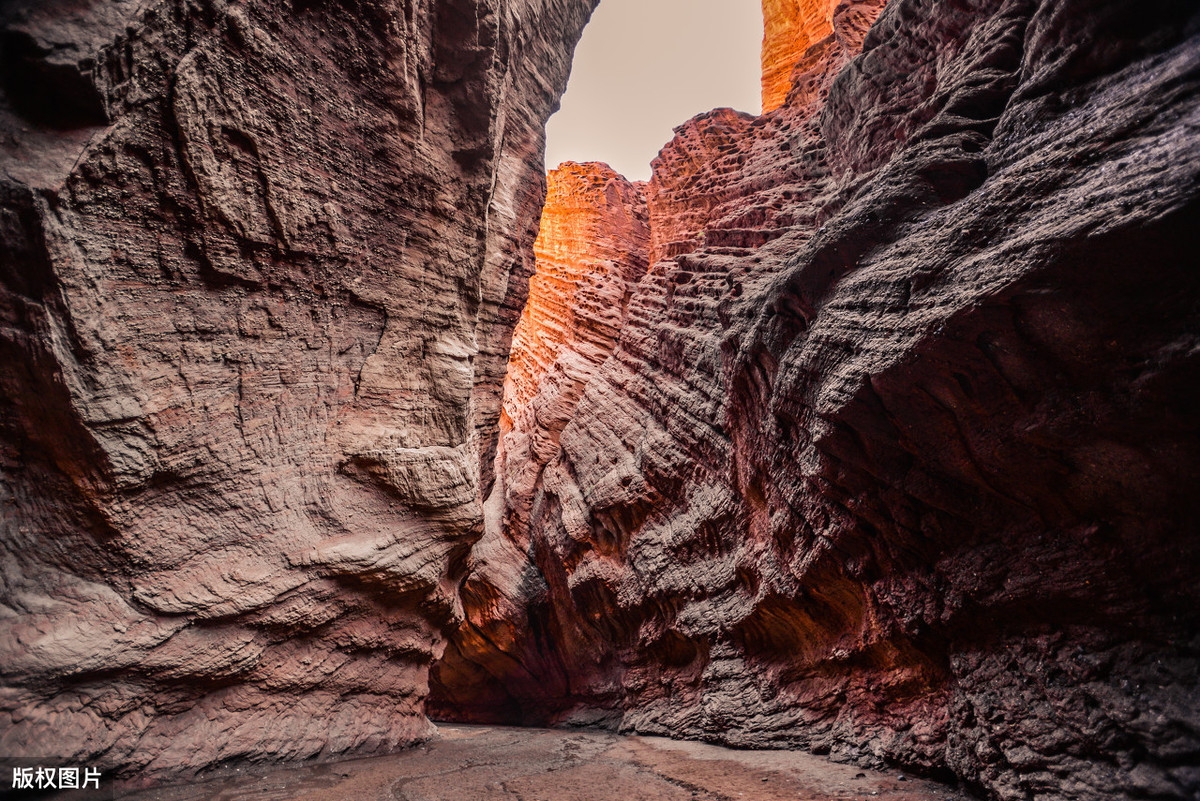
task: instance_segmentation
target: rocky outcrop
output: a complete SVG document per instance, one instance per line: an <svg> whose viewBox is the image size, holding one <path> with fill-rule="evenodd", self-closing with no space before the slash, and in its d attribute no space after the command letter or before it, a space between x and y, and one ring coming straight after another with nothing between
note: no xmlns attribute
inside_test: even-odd
<svg viewBox="0 0 1200 801"><path fill-rule="evenodd" d="M442 630L456 621L464 556L481 532L481 481L487 485L503 364L532 264L544 124L565 84L571 50L592 8L592 0L294 0L162 0L50 4L26 1L3 4L0 214L0 500L3 579L0 588L0 751L13 756L47 754L144 778L182 773L238 759L297 758L388 750L430 735L423 709L429 663L442 653Z"/></svg>
<svg viewBox="0 0 1200 801"><path fill-rule="evenodd" d="M543 471L558 449L560 434L574 413L584 390L615 347L632 287L646 272L649 234L643 184L631 183L604 164L567 162L548 174L548 190L535 246L536 272L531 280L527 304L514 334L502 409L494 488L485 505L484 536L473 552L472 572L462 590L470 616L461 623L457 636L468 641L483 638L513 640L527 625L522 613L531 584L542 583L532 566L528 533L532 504L547 479ZM454 645L435 669L430 714L456 715L466 707L477 717L514 714L505 695L488 692L489 674L465 658ZM482 631L498 621L505 631Z"/></svg>
<svg viewBox="0 0 1200 801"><path fill-rule="evenodd" d="M789 101L789 95L798 88L802 90L826 86L828 81L797 80L798 75L803 75L815 66L827 73L835 72L861 49L863 38L885 4L887 0L762 0L764 34L761 52L762 73L761 88L763 113L773 111Z"/></svg>
<svg viewBox="0 0 1200 801"><path fill-rule="evenodd" d="M512 527L504 579L482 568L466 583L467 620L451 648L455 669L442 672L448 715L532 721L606 721L623 729L751 746L797 746L851 760L956 776L997 799L1194 798L1200 791L1200 639L1196 484L1200 476L1196 361L1200 348L1194 233L1200 223L1200 19L1187 3L892 0L844 68L810 47L799 59L785 105L759 118L719 110L684 125L660 156L647 191L652 266L630 295L617 347L585 387L551 454L540 452L533 498L499 511ZM474 554L490 566L494 549Z"/></svg>

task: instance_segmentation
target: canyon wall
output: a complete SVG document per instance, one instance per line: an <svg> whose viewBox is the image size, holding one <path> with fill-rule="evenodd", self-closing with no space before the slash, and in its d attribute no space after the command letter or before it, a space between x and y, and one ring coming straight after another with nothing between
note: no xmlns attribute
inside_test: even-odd
<svg viewBox="0 0 1200 801"><path fill-rule="evenodd" d="M1200 475L1200 314L1195 231L1200 230L1200 17L1193 2L891 0L864 37L860 16L839 35L837 9L817 9L835 31L798 53L782 106L759 117L719 109L684 124L659 156L646 190L649 270L622 305L617 346L553 420L536 421L540 385L526 386L507 418L538 446L508 451L503 470L524 480L516 498L493 494L463 596L466 615L432 680L438 714L459 719L608 724L624 730L759 747L802 747L843 759L959 778L994 799L1196 798L1200 791L1200 544L1195 535ZM557 341L571 339L573 308L565 303L541 308Z"/></svg>
<svg viewBox="0 0 1200 801"><path fill-rule="evenodd" d="M541 200L544 125L565 86L571 52L596 0L19 0L1 5L0 205L0 754L52 756L142 779L182 774L233 761L385 751L430 736L423 707L428 669L459 613L458 588L469 547L481 534L481 500L489 480L508 339L523 306Z"/></svg>
<svg viewBox="0 0 1200 801"><path fill-rule="evenodd" d="M796 81L796 71L802 72L814 64L833 71L859 52L865 34L885 4L887 0L762 0L764 34L761 52L762 76L761 80L762 112L770 112L787 103L789 95L799 83L803 88L804 81Z"/></svg>
<svg viewBox="0 0 1200 801"><path fill-rule="evenodd" d="M484 508L484 537L472 551L471 570L462 588L466 608L504 609L491 619L499 628L490 637L511 641L530 630L523 611L531 586L543 583L528 557L528 523L547 462L557 453L562 428L571 420L584 389L613 350L632 288L646 274L649 239L644 184L629 182L606 165L566 163L549 173L546 201L535 246L536 272L530 282L527 305L515 330L504 391L494 486ZM474 719L523 719L506 691L488 686L495 680L461 654L485 646L481 640L468 644L452 643L434 675L429 714L456 717L468 710ZM458 631L473 641L471 624L464 621ZM535 698L544 691L531 686L526 697ZM566 690L559 686L549 694L555 697Z"/></svg>

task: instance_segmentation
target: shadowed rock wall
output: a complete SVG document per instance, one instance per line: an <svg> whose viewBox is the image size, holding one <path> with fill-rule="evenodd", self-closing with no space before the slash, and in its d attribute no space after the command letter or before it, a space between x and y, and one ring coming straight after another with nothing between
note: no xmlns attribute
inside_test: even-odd
<svg viewBox="0 0 1200 801"><path fill-rule="evenodd" d="M719 109L685 124L661 153L647 189L651 269L630 295L616 348L587 384L551 455L541 454L534 496L504 508L506 549L489 545L464 592L467 616L436 679L450 715L532 721L605 721L622 729L754 746L800 746L845 759L953 775L999 799L1194 798L1200 791L1200 583L1198 422L1200 162L1200 24L1194 3L891 0L846 66L840 50L809 49L796 65L785 104L760 118Z"/></svg>
<svg viewBox="0 0 1200 801"><path fill-rule="evenodd" d="M227 760L307 757L387 750L430 735L423 709L429 663L444 649L441 631L459 615L457 589L467 551L481 533L481 481L487 485L507 342L522 305L540 202L543 125L565 85L571 52L595 0L186 0L29 2L1 5L0 376L0 753L53 756L145 777L187 772Z"/></svg>

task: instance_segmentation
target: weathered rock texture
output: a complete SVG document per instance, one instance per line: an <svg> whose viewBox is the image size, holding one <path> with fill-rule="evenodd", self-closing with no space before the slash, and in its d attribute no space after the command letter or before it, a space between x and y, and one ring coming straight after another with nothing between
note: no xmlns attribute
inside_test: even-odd
<svg viewBox="0 0 1200 801"><path fill-rule="evenodd" d="M803 74L815 65L826 71L836 72L846 60L859 52L865 34L886 3L886 0L762 0L764 35L761 53L762 73L762 108L764 113L775 110L787 102L789 94L798 88L825 87L827 81L797 80L797 74Z"/></svg>
<svg viewBox="0 0 1200 801"><path fill-rule="evenodd" d="M546 200L535 245L536 271L530 282L528 300L514 335L505 388L493 490L485 506L485 536L474 550L473 572L462 589L470 607L493 609L502 604L504 633L492 634L511 641L527 630L523 607L530 583L540 579L525 555L530 545L527 535L532 505L544 482L543 469L557 452L562 428L571 420L584 389L613 350L632 287L646 274L649 234L643 184L629 182L606 165L567 163L549 173ZM454 645L440 665L430 714L457 714L460 707L471 708L476 716L514 716L507 695L485 692L489 678L461 656L460 646ZM470 621L459 627L463 637L475 639ZM482 641L464 647L483 647Z"/></svg>
<svg viewBox="0 0 1200 801"><path fill-rule="evenodd" d="M430 734L423 710L428 666L443 650L441 630L455 620L464 556L481 531L480 482L488 483L504 358L532 267L544 124L565 84L571 51L595 0L76 0L54 3L3 3L0 220L0 753L51 756L149 778L243 758L297 758L392 749Z"/></svg>
<svg viewBox="0 0 1200 801"><path fill-rule="evenodd" d="M836 52L801 55L785 105L759 118L719 110L687 123L661 153L647 191L651 268L629 297L617 347L586 386L551 455L537 451L535 492L490 514L507 527L481 541L465 596L467 619L434 683L450 715L536 721L607 720L623 729L755 746L800 746L857 761L885 760L930 773L952 773L999 799L1194 798L1200 795L1200 543L1195 536L1200 480L1200 291L1195 232L1200 229L1200 15L1190 1L891 0L845 69Z"/></svg>

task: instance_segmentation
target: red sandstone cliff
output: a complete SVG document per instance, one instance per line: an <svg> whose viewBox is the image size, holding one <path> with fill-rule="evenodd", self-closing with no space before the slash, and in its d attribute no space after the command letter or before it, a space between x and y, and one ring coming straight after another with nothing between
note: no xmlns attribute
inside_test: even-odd
<svg viewBox="0 0 1200 801"><path fill-rule="evenodd" d="M565 84L571 51L595 0L176 1L38 3L3 3L0 107L0 564L0 752L10 756L46 754L147 778L239 759L304 758L391 749L431 734L423 709L428 666L443 650L442 630L456 619L463 558L481 531L480 478L487 484L508 338L523 303L540 203L543 126Z"/></svg>
<svg viewBox="0 0 1200 801"><path fill-rule="evenodd" d="M686 123L662 152L647 190L651 269L630 295L617 347L586 385L552 453L539 452L534 496L505 509L505 573L476 570L464 587L467 621L434 678L443 714L535 721L603 721L626 730L761 746L801 746L847 759L953 774L997 799L1194 798L1200 791L1200 726L1197 507L1200 470L1195 239L1200 223L1200 22L1193 4L892 0L855 54L837 36L803 44L783 106L759 118L719 110Z"/></svg>
<svg viewBox="0 0 1200 801"><path fill-rule="evenodd" d="M768 113L788 103L788 96L799 86L803 92L805 81L796 78L814 65L824 69L838 69L843 60L857 54L867 31L886 3L886 0L762 0L764 35L761 53L762 71L762 111Z"/></svg>
<svg viewBox="0 0 1200 801"><path fill-rule="evenodd" d="M630 292L646 272L649 235L642 183L630 183L603 164L567 163L549 173L546 201L535 246L536 272L531 280L527 305L515 331L505 389L493 490L484 507L484 536L472 552L471 573L463 588L464 605L469 614L459 628L458 639L501 650L525 634L522 610L531 592L530 582L541 583L531 565L528 525L534 500L548 479L543 470L557 450L563 428L573 416L584 389L616 346ZM461 657L456 645L440 664L431 711L452 713L460 707L470 707L477 716L492 717L489 706L511 715L506 698L486 693L487 675Z"/></svg>
<svg viewBox="0 0 1200 801"><path fill-rule="evenodd" d="M1200 791L1200 632L1196 542L1200 323L1194 240L1200 221L1200 22L1191 3L892 0L868 34L880 3L771 4L766 40L778 108L758 118L718 109L681 126L644 188L591 164L557 175L502 415L502 377L534 260L542 124L565 80L567 56L592 3L562 0L10 2L2 4L0 238L0 752L47 752L148 776L193 771L218 762L384 750L424 736L427 672L436 713L478 719L581 722L751 746L798 746L848 759L958 776L996 799L1195 798Z"/></svg>

